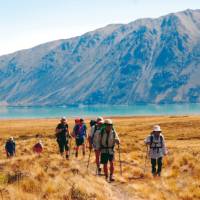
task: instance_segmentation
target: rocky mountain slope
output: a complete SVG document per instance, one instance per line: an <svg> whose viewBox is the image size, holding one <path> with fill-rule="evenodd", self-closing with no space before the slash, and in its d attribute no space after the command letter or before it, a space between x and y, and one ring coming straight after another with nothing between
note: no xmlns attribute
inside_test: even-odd
<svg viewBox="0 0 200 200"><path fill-rule="evenodd" d="M63 105L86 104L123 104L146 103L163 103L186 102L200 102L200 10L188 10L155 19L142 19L126 24L109 25L105 27L85 34L81 36L63 40L59 40L37 46L33 48L16 52L11 54L0 57L0 100L1 104L15 105Z"/></svg>

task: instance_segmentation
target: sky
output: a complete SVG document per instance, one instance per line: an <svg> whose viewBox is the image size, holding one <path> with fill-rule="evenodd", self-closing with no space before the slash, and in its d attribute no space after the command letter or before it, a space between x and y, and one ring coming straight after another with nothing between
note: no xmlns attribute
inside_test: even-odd
<svg viewBox="0 0 200 200"><path fill-rule="evenodd" d="M86 32L91 31L109 24L118 23L128 23L137 19L149 17L154 18L170 13L180 11L187 9L200 9L200 0L0 0L0 55L8 54L15 51L32 47L45 42L61 39L64 39L80 35Z"/></svg>

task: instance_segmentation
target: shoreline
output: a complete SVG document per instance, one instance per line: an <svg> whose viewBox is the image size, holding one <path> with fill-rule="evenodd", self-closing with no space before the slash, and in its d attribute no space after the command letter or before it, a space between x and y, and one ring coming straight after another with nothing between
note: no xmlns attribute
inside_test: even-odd
<svg viewBox="0 0 200 200"><path fill-rule="evenodd" d="M186 117L200 117L200 114L180 115L176 114L178 115L135 115L119 116L121 115L116 116L102 115L103 118L122 119L139 118L154 118L167 117L171 118ZM37 117L39 118L36 117L32 118L0 118L0 121L4 121L9 120L9 121L14 120L12 121L34 120L58 120L61 118L59 117L52 117L54 118L48 117ZM84 118L85 120L89 120L94 119L98 116L93 117L87 116L89 117L81 117L79 118ZM73 120L79 117L65 117L69 120Z"/></svg>

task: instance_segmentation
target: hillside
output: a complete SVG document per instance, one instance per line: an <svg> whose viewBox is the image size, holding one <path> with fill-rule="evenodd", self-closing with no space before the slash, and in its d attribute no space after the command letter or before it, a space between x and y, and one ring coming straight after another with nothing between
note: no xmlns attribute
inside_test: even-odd
<svg viewBox="0 0 200 200"><path fill-rule="evenodd" d="M135 117L113 118L114 123L121 139L122 154L123 176L120 176L119 170L118 155L116 150L116 182L110 184L105 181L103 177L96 177L95 172L94 156L92 157L90 166L88 172L86 168L88 156L88 151L85 158L80 157L76 160L72 150L72 156L69 162L59 156L54 136L54 130L58 120L54 119L34 120L0 120L0 132L1 133L0 144L4 153L3 144L6 138L12 135L15 137L17 145L17 157L13 159L9 160L5 158L5 154L0 153L0 195L2 199L39 200L45 199L86 200L90 199L105 200L127 200L131 199L136 200L164 200L168 199L179 200L196 200L200 199L200 168L199 164L200 152L199 140L200 138L200 116L168 116L164 117ZM146 148L143 143L144 137L150 133L153 124L160 124L166 139L169 151L169 155L164 160L164 166L163 173L161 178L152 178L150 171L150 164L148 159L147 170L144 175L144 161ZM45 147L44 153L39 157L33 154L31 149L36 140L34 136L40 133ZM73 128L73 121L69 119L69 127Z"/></svg>
<svg viewBox="0 0 200 200"><path fill-rule="evenodd" d="M199 78L200 70L200 10L187 10L182 12L174 13L155 19L140 19L128 24L122 24L110 25L75 38L54 41L49 43L40 45L30 49L20 51L0 57L0 104L9 105L64 105L87 104L122 104L149 103L200 102L200 82Z"/></svg>

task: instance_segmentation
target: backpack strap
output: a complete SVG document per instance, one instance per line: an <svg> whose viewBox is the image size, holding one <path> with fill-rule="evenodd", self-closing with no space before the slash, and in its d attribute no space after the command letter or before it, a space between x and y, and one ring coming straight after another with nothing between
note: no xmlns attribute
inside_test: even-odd
<svg viewBox="0 0 200 200"><path fill-rule="evenodd" d="M94 126L94 130L91 138L91 142L93 145L93 141L94 139L95 133L97 130L98 129L96 123Z"/></svg>
<svg viewBox="0 0 200 200"><path fill-rule="evenodd" d="M163 137L164 136L160 135L161 147L162 149L163 145Z"/></svg>

